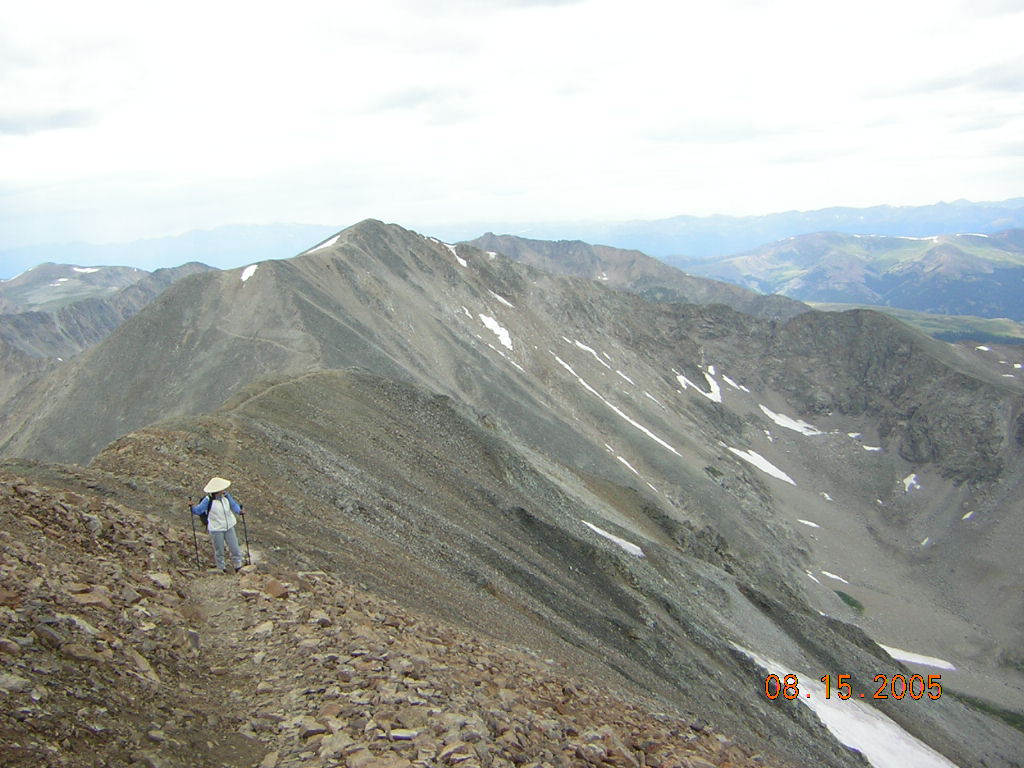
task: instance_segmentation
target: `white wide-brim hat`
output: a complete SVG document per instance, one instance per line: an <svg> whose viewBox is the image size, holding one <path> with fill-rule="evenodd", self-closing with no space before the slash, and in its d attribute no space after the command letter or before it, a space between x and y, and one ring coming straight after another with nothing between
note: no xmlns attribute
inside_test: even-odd
<svg viewBox="0 0 1024 768"><path fill-rule="evenodd" d="M205 493L214 493L224 491L231 485L231 481L225 479L220 477L213 477L206 485L203 489Z"/></svg>

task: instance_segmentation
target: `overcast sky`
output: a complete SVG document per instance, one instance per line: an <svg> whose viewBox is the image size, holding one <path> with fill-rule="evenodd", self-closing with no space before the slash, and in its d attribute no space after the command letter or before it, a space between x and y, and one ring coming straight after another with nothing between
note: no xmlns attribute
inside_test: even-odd
<svg viewBox="0 0 1024 768"><path fill-rule="evenodd" d="M375 0L371 2L63 2L0 0L0 248L64 241L118 242L234 223L302 222L343 226L371 216L430 232L449 224L538 221L654 219L676 215L753 214L841 205L924 204L953 199L1000 200L1024 194L1024 0L833 1L829 0L451 0Z"/></svg>

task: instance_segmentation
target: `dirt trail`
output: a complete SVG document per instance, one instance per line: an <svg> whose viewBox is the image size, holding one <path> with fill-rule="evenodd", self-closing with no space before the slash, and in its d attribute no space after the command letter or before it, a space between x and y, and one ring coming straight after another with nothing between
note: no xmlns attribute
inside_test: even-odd
<svg viewBox="0 0 1024 768"><path fill-rule="evenodd" d="M199 646L195 661L196 681L192 688L195 715L200 733L221 735L215 739L193 740L190 745L196 758L196 765L223 766L227 768L248 768L259 763L267 751L265 746L243 734L242 730L250 717L259 678L253 659L253 648L245 640L247 628L251 621L251 609L240 595L238 577L209 569L187 582L183 590L188 596L181 613L193 621L192 642Z"/></svg>

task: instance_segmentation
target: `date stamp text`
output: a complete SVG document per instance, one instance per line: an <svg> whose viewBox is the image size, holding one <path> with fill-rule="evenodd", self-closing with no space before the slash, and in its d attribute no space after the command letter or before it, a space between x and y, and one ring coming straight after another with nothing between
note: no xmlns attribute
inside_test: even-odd
<svg viewBox="0 0 1024 768"><path fill-rule="evenodd" d="M834 676L826 674L818 680L824 687L824 699L830 699L833 695L842 700L854 698L891 699L901 700L908 697L914 700L920 700L926 697L933 700L939 699L942 694L941 675L924 675L914 674L909 677L902 674L887 675L881 674L874 676L875 689L873 694L866 692L855 693L849 674L839 674ZM791 700L801 697L800 682L796 674L787 674L782 677L776 674L769 674L764 680L764 691L767 698L774 701L780 697ZM807 698L811 698L811 693L805 692Z"/></svg>

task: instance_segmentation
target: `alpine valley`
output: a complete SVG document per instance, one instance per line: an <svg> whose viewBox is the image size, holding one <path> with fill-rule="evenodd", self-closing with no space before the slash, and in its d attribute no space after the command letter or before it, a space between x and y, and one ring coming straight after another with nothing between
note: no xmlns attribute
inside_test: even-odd
<svg viewBox="0 0 1024 768"><path fill-rule="evenodd" d="M135 275L52 265L5 284L0 347L0 691L0 761L6 765L285 766L801 766L1020 766L1024 755L1024 575L1023 571L1024 389L1020 348L943 343L875 311L817 312L797 301L680 273L638 252L495 237L455 245L371 219L334 235L297 256L221 271L198 265ZM206 535L194 539L185 504L213 474L232 479L253 563L238 577L209 572Z"/></svg>

